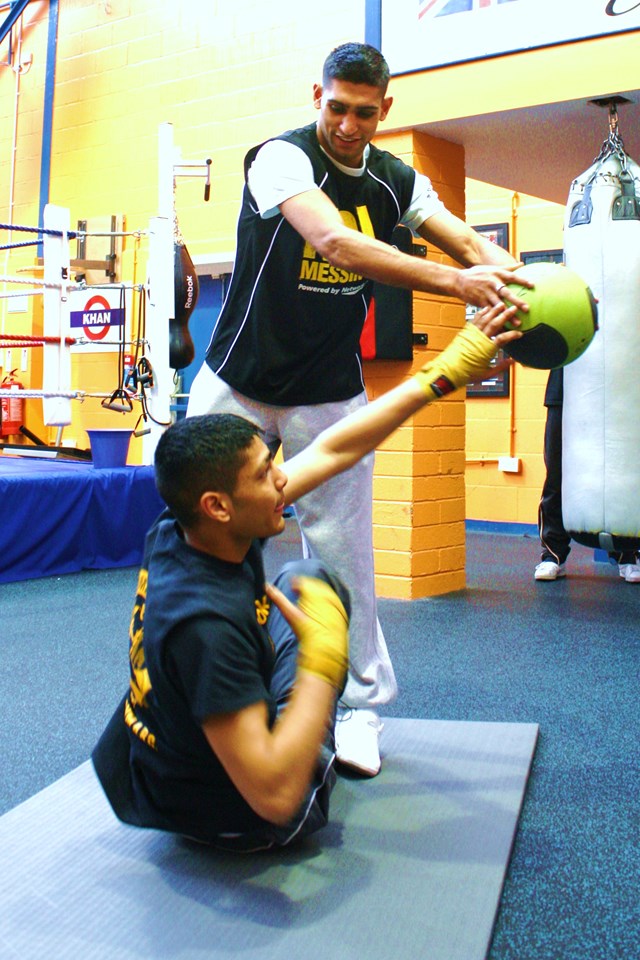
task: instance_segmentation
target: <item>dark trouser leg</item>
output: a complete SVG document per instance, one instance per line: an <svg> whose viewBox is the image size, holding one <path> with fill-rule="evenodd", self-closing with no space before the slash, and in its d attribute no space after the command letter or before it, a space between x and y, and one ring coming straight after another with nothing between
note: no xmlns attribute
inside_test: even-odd
<svg viewBox="0 0 640 960"><path fill-rule="evenodd" d="M638 553L634 550L624 550L626 551L611 552L608 556L618 564L636 564L638 561Z"/></svg>
<svg viewBox="0 0 640 960"><path fill-rule="evenodd" d="M320 829L328 822L329 800L336 778L334 767L335 755L334 730L335 704L333 722L329 725L310 789L301 808L289 824L282 828L274 826L270 831L273 842L282 845ZM297 638L278 609L272 607L268 623L269 632L276 650L276 660L271 683L271 691L276 699L279 711L284 708L295 680L297 663ZM293 587L295 577L305 575L322 579L335 589L349 614L349 600L347 592L343 586L326 568L321 562L314 559L291 561L284 566L274 583L291 601L296 602L297 596Z"/></svg>
<svg viewBox="0 0 640 960"><path fill-rule="evenodd" d="M295 679L297 662L297 639L291 628L278 609L272 606L268 623L269 633L274 643L276 654L276 661L270 687L280 710L287 700ZM324 580L336 591L348 614L351 610L348 593L343 585L334 574L330 573L321 561L314 559L305 559L288 562L283 567L273 583L294 603L298 602L293 583L296 577L305 575Z"/></svg>
<svg viewBox="0 0 640 960"><path fill-rule="evenodd" d="M546 477L539 506L538 525L542 549L541 560L550 560L563 565L570 552L570 538L564 527L562 512L562 405L555 405L547 407L544 441L544 460L546 468Z"/></svg>

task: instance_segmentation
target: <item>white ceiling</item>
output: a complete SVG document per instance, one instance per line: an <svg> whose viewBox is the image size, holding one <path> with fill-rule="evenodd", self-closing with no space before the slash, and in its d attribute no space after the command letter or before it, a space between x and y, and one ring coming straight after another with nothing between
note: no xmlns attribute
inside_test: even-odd
<svg viewBox="0 0 640 960"><path fill-rule="evenodd" d="M419 125L418 130L465 146L466 176L565 205L572 180L590 166L609 134L609 110L584 99ZM640 90L617 92L631 102L618 104L618 132L623 141L626 153L640 164Z"/></svg>

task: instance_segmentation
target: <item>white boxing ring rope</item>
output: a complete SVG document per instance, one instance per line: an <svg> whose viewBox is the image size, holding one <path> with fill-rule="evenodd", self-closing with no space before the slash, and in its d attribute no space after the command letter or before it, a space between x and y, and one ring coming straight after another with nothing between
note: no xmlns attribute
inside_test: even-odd
<svg viewBox="0 0 640 960"><path fill-rule="evenodd" d="M54 398L77 399L83 399L89 396L101 396L97 394L91 394L80 391L55 391L51 392L39 390L9 388L11 389L0 388L0 398L21 399L49 399Z"/></svg>
<svg viewBox="0 0 640 960"><path fill-rule="evenodd" d="M43 347L43 389L0 388L0 398L39 399L43 400L43 418L46 425L62 427L71 423L70 400L108 399L112 394L78 389L70 390L70 347L86 345L90 342L87 338L69 336L70 330L68 297L72 291L89 292L95 289L124 290L136 290L145 296L147 287L143 284L108 283L93 284L69 281L70 261L67 242L82 236L132 236L138 238L149 234L146 230L104 232L69 231L69 213L67 209L46 205L44 215L44 228L12 225L10 229L43 234L45 277L0 275L0 283L30 287L26 290L0 293L0 299L44 295L44 334L40 336L0 334L0 349ZM141 400L140 394L127 390L127 397L132 401Z"/></svg>
<svg viewBox="0 0 640 960"><path fill-rule="evenodd" d="M44 399L61 398L70 400L75 399L82 401L89 398L96 399L107 399L113 394L109 393L90 392L81 390L69 391L47 391L39 390L8 388L0 388L0 398L19 399ZM131 394L129 398L133 401L142 399L139 394Z"/></svg>
<svg viewBox="0 0 640 960"><path fill-rule="evenodd" d="M151 335L145 343L154 374L148 397L131 394L131 399L142 401L141 406L153 399L153 412L150 429L143 438L143 462L151 464L157 443L166 423L171 420L171 401L174 395L169 347L171 318L175 318L174 251L175 177L196 177L205 179L205 200L209 199L211 159L197 163L182 163L173 143L173 128L171 122L159 125L158 152L158 216L150 218L148 230L94 232L83 230L70 231L69 210L49 204L44 207L44 227L32 228L0 223L0 228L42 234L44 278L0 277L0 283L15 283L31 288L17 293L0 293L0 297L43 295L45 338L59 337L58 343L43 342L43 391L20 390L20 396L42 398L45 424L63 427L71 423L71 399L111 396L71 390L71 348L63 341L70 330L69 292L77 289L90 290L96 288L119 289L119 284L83 284L78 286L69 282L70 272L69 240L88 236L148 238L148 258L146 284L133 286L144 292L147 322ZM16 391L7 391L14 397Z"/></svg>
<svg viewBox="0 0 640 960"><path fill-rule="evenodd" d="M47 399L58 398L83 400L87 398L105 399L110 397L111 393L101 393L81 390L67 391L62 390L52 391L46 391L15 386L5 387L0 387L0 398L15 399ZM11 349L15 347L28 348L35 348L44 347L52 338L32 336L23 339L18 335L11 335L5 334L0 336L0 349ZM77 338L67 337L65 346L70 346L79 343L88 342ZM141 399L140 395L129 390L128 395L131 401Z"/></svg>
<svg viewBox="0 0 640 960"><path fill-rule="evenodd" d="M29 289L29 290L10 293L5 292L0 294L0 299L4 299L17 298L19 297L40 295L44 293L44 287L41 286L40 288Z"/></svg>
<svg viewBox="0 0 640 960"><path fill-rule="evenodd" d="M0 282L16 284L21 284L40 287L43 291L46 289L58 289L62 290L65 285L59 282L44 282L41 278L19 277L0 275ZM67 288L71 289L75 285L67 284ZM16 295L23 295L22 291L21 293Z"/></svg>

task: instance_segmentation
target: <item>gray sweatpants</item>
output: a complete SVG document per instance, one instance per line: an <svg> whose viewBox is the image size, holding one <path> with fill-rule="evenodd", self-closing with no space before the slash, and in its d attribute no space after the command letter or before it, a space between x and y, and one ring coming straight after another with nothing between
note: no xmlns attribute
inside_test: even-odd
<svg viewBox="0 0 640 960"><path fill-rule="evenodd" d="M392 701L397 691L395 676L377 614L372 547L372 483L374 458L373 453L346 472L333 478L296 502L295 508L303 539L306 555L318 558L334 569L349 591L352 605L350 628L350 670L342 701L350 707L376 707ZM291 458L310 443L322 430L367 402L364 392L348 401L291 407L275 406L254 401L235 391L204 364L192 384L187 416L208 413L233 413L245 417L258 425L264 432L264 441L274 450L281 444L285 461Z"/></svg>

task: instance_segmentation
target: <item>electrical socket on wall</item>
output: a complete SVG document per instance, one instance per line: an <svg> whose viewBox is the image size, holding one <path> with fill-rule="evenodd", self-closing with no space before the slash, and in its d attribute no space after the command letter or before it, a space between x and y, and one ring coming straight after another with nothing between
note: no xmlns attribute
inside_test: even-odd
<svg viewBox="0 0 640 960"><path fill-rule="evenodd" d="M498 469L503 472L508 473L513 473L517 474L520 473L521 463L520 459L516 457L509 457L505 456L503 457L499 457L498 462Z"/></svg>

